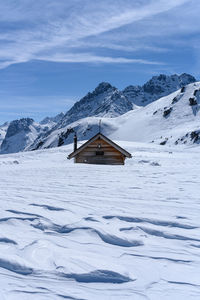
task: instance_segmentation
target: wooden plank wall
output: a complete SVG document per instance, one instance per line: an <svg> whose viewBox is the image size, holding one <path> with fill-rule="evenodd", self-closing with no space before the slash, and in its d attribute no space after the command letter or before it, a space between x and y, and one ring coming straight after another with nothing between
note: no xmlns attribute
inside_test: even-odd
<svg viewBox="0 0 200 300"><path fill-rule="evenodd" d="M113 147L103 140L102 139L98 139L89 145L82 151L76 156L75 161L77 163L82 163L101 164L124 164L125 156ZM97 150L98 151L103 151L105 155L96 155ZM99 144L101 144L101 148L97 148Z"/></svg>

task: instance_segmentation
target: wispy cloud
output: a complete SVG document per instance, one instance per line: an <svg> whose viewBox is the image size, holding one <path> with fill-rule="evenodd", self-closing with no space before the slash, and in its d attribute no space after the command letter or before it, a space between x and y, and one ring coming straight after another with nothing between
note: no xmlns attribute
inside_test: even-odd
<svg viewBox="0 0 200 300"><path fill-rule="evenodd" d="M122 57L115 57L99 56L89 53L78 53L76 54L58 54L47 56L42 56L38 57L38 59L46 61L57 62L76 62L83 63L87 62L92 63L131 63L144 64L157 65L164 64L159 62L154 61L150 61L143 59L130 59Z"/></svg>
<svg viewBox="0 0 200 300"><path fill-rule="evenodd" d="M181 0L139 0L135 1L129 0L104 0L100 1L84 0L73 0L63 1L45 0L47 1L19 0L17 2L13 0L9 0L0 2L0 18L1 22L0 37L0 68L4 68L12 64L30 61L39 59L58 62L79 62L102 63L125 63L158 64L162 63L142 57L127 56L125 52L135 52L140 50L154 52L165 51L165 47L158 46L148 39L141 43L141 37L148 35L151 28L155 30L149 34L156 35L160 35L171 30L171 26L169 12L179 8L183 9L185 16L187 12L184 7L194 0ZM182 31L193 30L194 26L190 22L187 26L182 24L179 29ZM112 53L100 53L97 48L104 48L109 50L113 50ZM164 28L158 27L158 20L164 23ZM91 52L89 48L96 48L95 52ZM167 14L167 19L163 18L163 14ZM121 51L120 56L116 51ZM131 30L127 30L130 25ZM178 27L173 30L177 31ZM134 25L137 30L134 30Z"/></svg>

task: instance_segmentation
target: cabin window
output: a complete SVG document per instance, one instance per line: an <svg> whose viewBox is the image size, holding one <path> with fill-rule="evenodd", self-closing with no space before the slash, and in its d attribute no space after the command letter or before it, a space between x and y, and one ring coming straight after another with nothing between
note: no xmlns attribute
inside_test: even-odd
<svg viewBox="0 0 200 300"><path fill-rule="evenodd" d="M104 155L104 151L96 151L96 155L99 156L103 156Z"/></svg>

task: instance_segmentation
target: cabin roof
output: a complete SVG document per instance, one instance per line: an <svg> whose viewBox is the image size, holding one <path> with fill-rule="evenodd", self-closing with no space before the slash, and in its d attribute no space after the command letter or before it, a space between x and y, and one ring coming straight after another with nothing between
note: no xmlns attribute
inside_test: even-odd
<svg viewBox="0 0 200 300"><path fill-rule="evenodd" d="M113 147L120 152L125 156L129 158L133 157L132 156L130 153L118 145L101 133L98 133L89 140L82 145L75 151L68 155L68 159L70 159L74 157L87 147L90 144L96 140L100 138L102 139Z"/></svg>

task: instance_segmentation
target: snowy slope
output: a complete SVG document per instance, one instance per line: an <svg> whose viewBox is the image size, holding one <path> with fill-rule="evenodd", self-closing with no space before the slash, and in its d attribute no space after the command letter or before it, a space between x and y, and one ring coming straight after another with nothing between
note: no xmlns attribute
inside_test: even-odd
<svg viewBox="0 0 200 300"><path fill-rule="evenodd" d="M178 91L160 99L139 110L130 112L116 119L118 128L110 137L119 139L117 138L133 141L140 141L162 143L173 144L186 143L184 144L200 143L200 82L195 82L179 90ZM195 140L193 137L195 131L198 136Z"/></svg>
<svg viewBox="0 0 200 300"><path fill-rule="evenodd" d="M134 103L134 105L141 106L145 106L150 103L164 96L168 95L177 90L191 83L197 82L196 81L196 79L192 76L188 74L184 73L180 75L175 74L170 76L162 74L158 76L154 76L147 82L142 86L135 86L131 85L127 87L123 90L123 94L127 97L126 98Z"/></svg>
<svg viewBox="0 0 200 300"><path fill-rule="evenodd" d="M200 259L199 252L200 244L199 229L200 225L199 214L199 184L200 148L185 150L181 148L169 148L150 144L139 144L127 142L118 143L132 153L133 159L127 160L125 166L109 166L76 164L66 159L73 146L71 145L47 150L0 156L0 300L59 300L63 299L78 300L145 300L168 300L199 299L200 289L200 280L199 275Z"/></svg>
<svg viewBox="0 0 200 300"><path fill-rule="evenodd" d="M79 140L87 140L94 136L99 130L99 125L100 119L102 124L101 126L101 130L104 134L109 135L114 131L118 129L118 126L113 123L113 118L88 117L74 122L68 125L61 128L55 128L51 131L45 136L39 137L26 149L29 150L34 150L43 149L62 146L73 142L74 133L76 132Z"/></svg>

